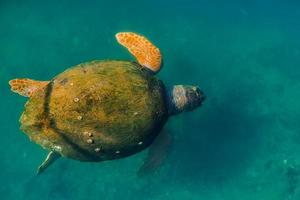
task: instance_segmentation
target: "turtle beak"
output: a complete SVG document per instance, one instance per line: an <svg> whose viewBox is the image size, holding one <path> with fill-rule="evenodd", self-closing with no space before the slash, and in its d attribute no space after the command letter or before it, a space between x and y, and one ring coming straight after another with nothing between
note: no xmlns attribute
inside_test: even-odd
<svg viewBox="0 0 300 200"><path fill-rule="evenodd" d="M201 106L206 98L205 94L203 92L199 87L195 86L185 86L185 94L188 101L188 104L187 109L189 110L193 110L198 107Z"/></svg>
<svg viewBox="0 0 300 200"><path fill-rule="evenodd" d="M202 105L204 101L206 98L205 94L204 93L199 87L195 87L194 91L196 92L196 95L200 105Z"/></svg>

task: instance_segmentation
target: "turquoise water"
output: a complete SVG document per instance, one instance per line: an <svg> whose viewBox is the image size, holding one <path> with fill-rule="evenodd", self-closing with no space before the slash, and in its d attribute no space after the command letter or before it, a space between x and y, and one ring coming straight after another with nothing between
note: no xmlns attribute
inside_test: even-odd
<svg viewBox="0 0 300 200"><path fill-rule="evenodd" d="M52 199L62 200L73 199L103 199L190 200L257 200L300 200L300 81L300 2L295 0L280 1L276 0L243 0L215 1L211 0L159 1L68 1L0 0L0 87L1 91L0 178L0 199ZM133 59L126 50L117 44L113 35L120 31L133 31L145 35L161 49L164 59L164 68L158 75L167 85L180 84L197 84L205 91L207 98L203 107L193 112L182 114L171 118L166 126L173 138L172 148L164 165L153 174L139 178L136 173L146 154L146 151L124 159L99 163L82 163L74 160L60 159L43 174L35 176L36 169L48 152L31 142L19 129L19 117L26 99L10 92L7 82L15 77L26 77L41 80L48 80L65 69L79 63L96 59Z"/></svg>

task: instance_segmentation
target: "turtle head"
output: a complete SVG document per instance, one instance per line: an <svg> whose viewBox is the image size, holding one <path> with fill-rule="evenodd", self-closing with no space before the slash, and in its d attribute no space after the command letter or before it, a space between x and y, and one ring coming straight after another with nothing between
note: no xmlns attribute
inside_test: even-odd
<svg viewBox="0 0 300 200"><path fill-rule="evenodd" d="M191 111L202 105L202 104L206 97L199 87L195 86L185 85L175 85L169 92L169 99L168 108L169 114L172 115L187 111Z"/></svg>

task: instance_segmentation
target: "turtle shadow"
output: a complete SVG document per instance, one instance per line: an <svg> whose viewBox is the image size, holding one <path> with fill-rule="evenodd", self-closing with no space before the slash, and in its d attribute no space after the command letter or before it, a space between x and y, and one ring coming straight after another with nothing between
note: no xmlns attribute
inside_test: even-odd
<svg viewBox="0 0 300 200"><path fill-rule="evenodd" d="M203 106L194 112L184 114L179 117L181 121L182 127L176 125L171 129L175 130L177 137L174 143L173 150L169 158L170 169L168 171L168 179L173 179L172 181L182 184L183 182L192 183L212 183L213 185L231 179L235 176L238 176L246 170L249 163L255 159L261 143L262 137L260 137L260 127L264 126L265 121L270 119L266 116L262 116L258 115L254 112L249 112L248 109L252 107L256 97L251 93L255 91L257 95L263 92L255 82L250 86L241 80L235 80L241 83L236 87L223 89L227 92L225 96L218 97L218 94L210 94L206 91L207 99ZM190 69L195 65L191 62L185 62L185 66Z"/></svg>
<svg viewBox="0 0 300 200"><path fill-rule="evenodd" d="M174 181L201 182L216 182L224 181L238 175L246 169L249 162L255 158L255 153L260 144L260 138L258 134L260 123L264 123L260 119L241 112L239 106L235 104L230 105L230 100L225 100L221 102L216 102L210 107L206 109L204 114L199 111L198 117L190 114L182 118L185 130L184 133L178 133L180 135L174 143L172 155L170 155L171 168L169 172Z"/></svg>

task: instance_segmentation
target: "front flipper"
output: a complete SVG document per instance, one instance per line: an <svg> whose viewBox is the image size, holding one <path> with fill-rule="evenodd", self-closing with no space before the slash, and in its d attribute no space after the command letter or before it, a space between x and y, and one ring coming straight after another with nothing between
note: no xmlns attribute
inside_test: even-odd
<svg viewBox="0 0 300 200"><path fill-rule="evenodd" d="M26 97L31 97L34 93L38 91L42 88L46 86L49 82L50 81L38 81L30 79L24 78L20 78L22 79L14 79L9 81L9 85L11 86L11 90L14 92Z"/></svg>
<svg viewBox="0 0 300 200"><path fill-rule="evenodd" d="M129 32L121 32L116 34L116 38L118 42L128 50L137 60L139 64L149 69L150 70L155 73L159 71L161 66L162 61L162 57L159 49L146 38L142 36L135 33Z"/></svg>
<svg viewBox="0 0 300 200"><path fill-rule="evenodd" d="M149 174L159 168L163 163L167 157L168 153L170 149L172 139L170 135L165 131L162 131L156 138L149 148L147 156L143 164L140 168L138 172L138 176L143 176Z"/></svg>
<svg viewBox="0 0 300 200"><path fill-rule="evenodd" d="M45 160L43 162L38 168L37 173L37 175L41 173L47 168L54 162L59 158L60 158L60 154L57 153L53 151L50 151L47 156Z"/></svg>

